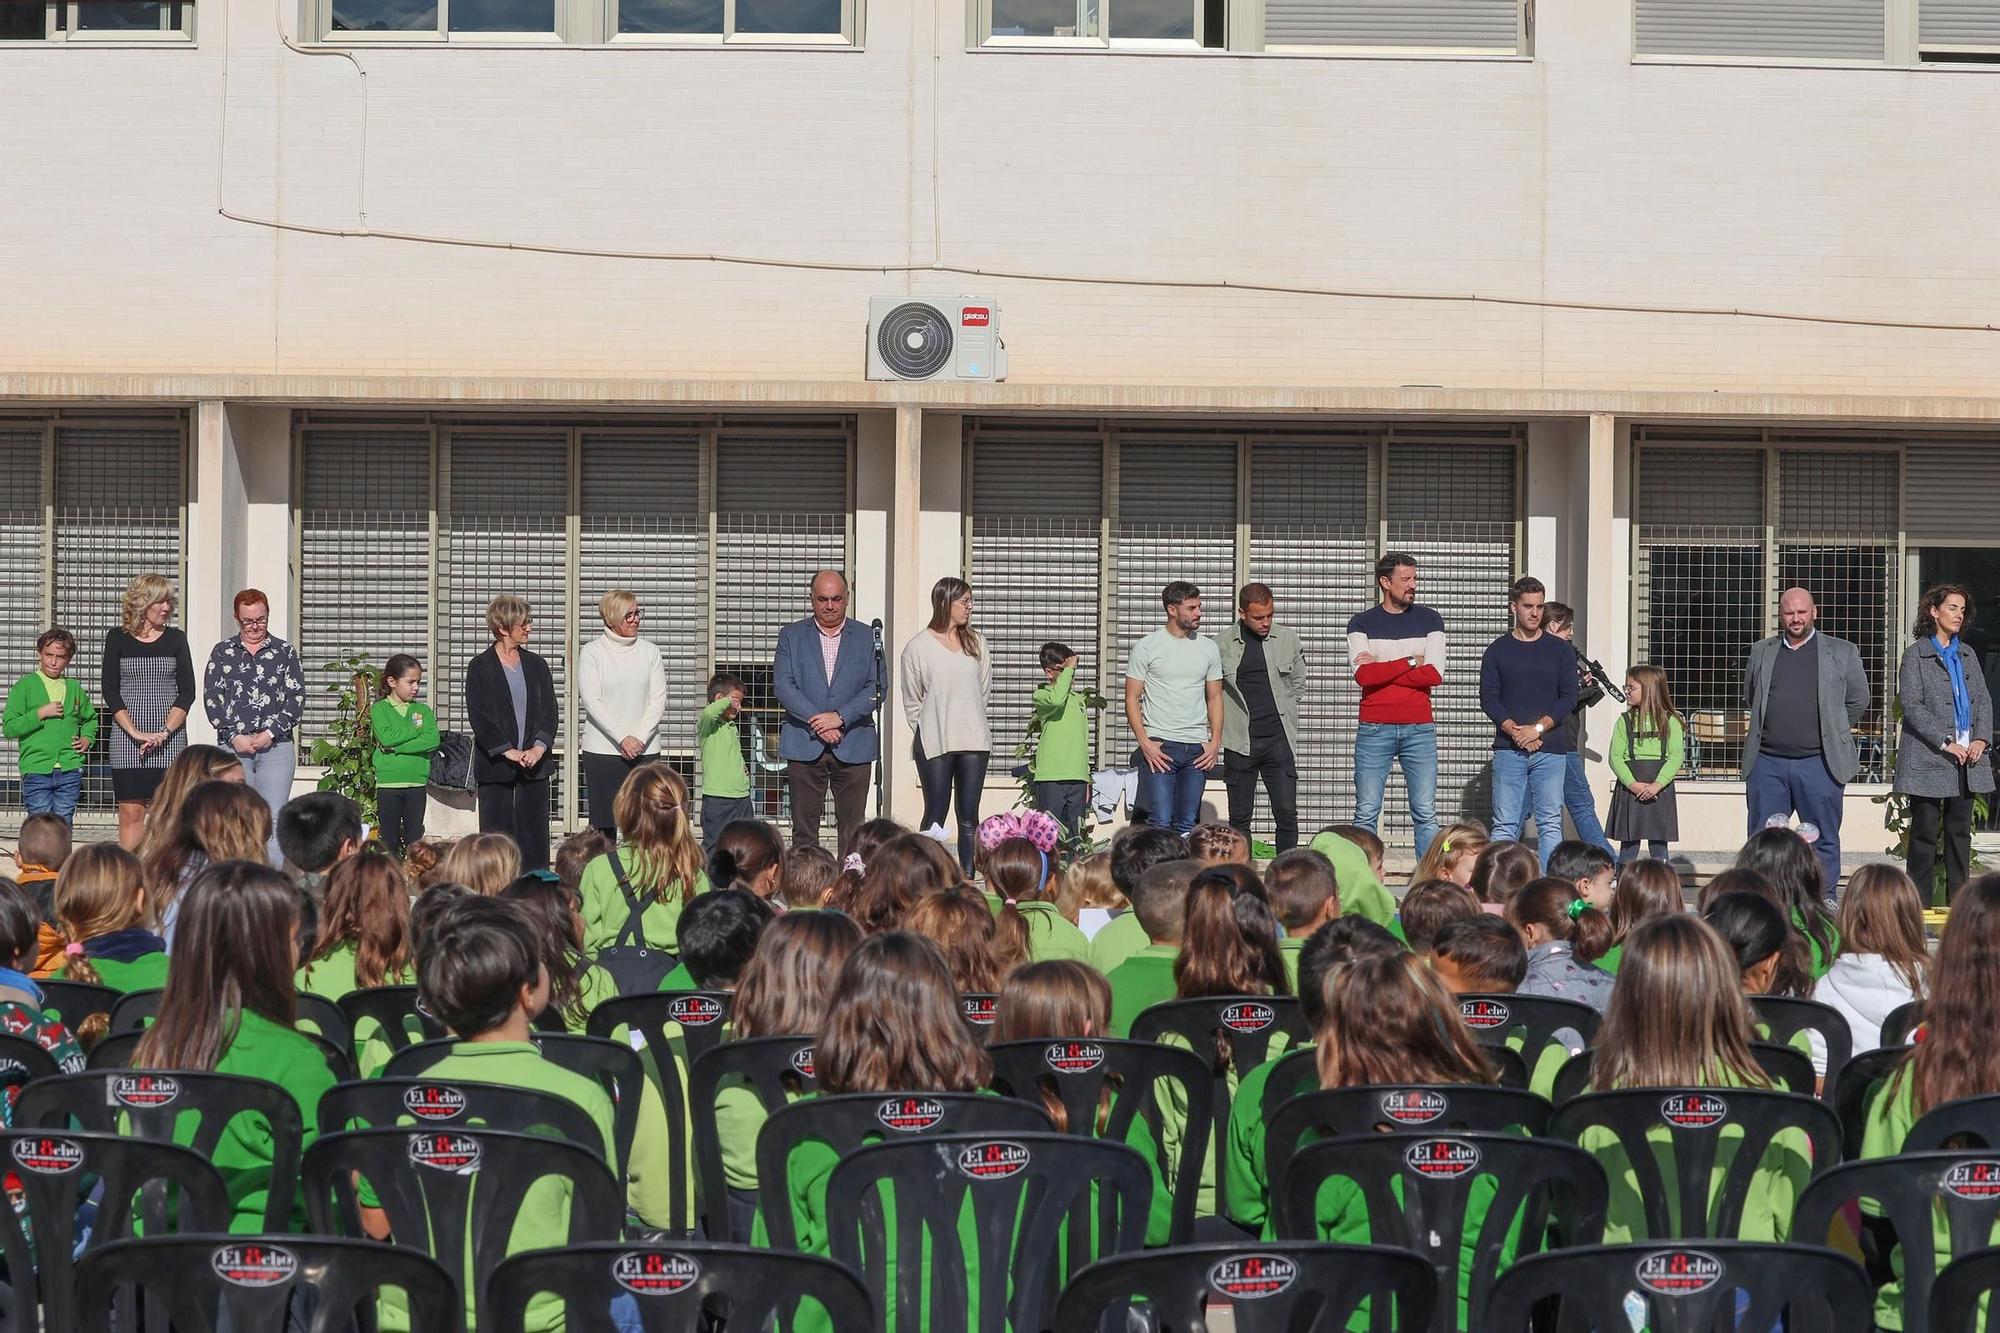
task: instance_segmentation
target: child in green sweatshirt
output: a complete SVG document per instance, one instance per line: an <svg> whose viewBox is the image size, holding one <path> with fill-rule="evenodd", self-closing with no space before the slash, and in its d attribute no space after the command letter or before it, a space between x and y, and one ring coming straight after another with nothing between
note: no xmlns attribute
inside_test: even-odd
<svg viewBox="0 0 2000 1333"><path fill-rule="evenodd" d="M38 638L38 669L16 682L7 695L0 723L4 736L20 742L19 759L24 804L29 814L50 813L70 823L78 801L85 758L97 735L97 713L84 687L64 674L77 646L71 632L53 627Z"/></svg>
<svg viewBox="0 0 2000 1333"><path fill-rule="evenodd" d="M1073 687L1079 657L1066 644L1052 641L1041 646L1039 657L1047 682L1034 690L1032 731L1038 739L1030 771L1035 808L1055 816L1068 838L1077 837L1089 791L1089 717L1085 694Z"/></svg>
<svg viewBox="0 0 2000 1333"><path fill-rule="evenodd" d="M408 846L423 838L431 760L441 741L435 711L416 701L424 670L415 657L398 653L387 661L380 683L381 698L371 707L370 722L376 744L372 761L376 776L381 843L391 854L401 859Z"/></svg>
<svg viewBox="0 0 2000 1333"><path fill-rule="evenodd" d="M711 852L723 828L733 821L757 818L737 719L743 706L747 687L741 679L729 673L716 673L709 680L706 693L708 702L699 715L697 729L701 766L702 796L701 829L704 854Z"/></svg>

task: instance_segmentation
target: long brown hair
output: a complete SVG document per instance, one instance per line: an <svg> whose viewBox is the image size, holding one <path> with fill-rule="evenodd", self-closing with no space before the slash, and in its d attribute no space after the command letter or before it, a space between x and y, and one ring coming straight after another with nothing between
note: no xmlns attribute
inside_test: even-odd
<svg viewBox="0 0 2000 1333"><path fill-rule="evenodd" d="M232 860L207 867L190 884L179 911L175 956L160 1001L157 1021L141 1039L133 1063L139 1068L213 1070L236 1038L245 1010L284 1028L292 1028L296 1018L295 968L302 893L283 875L262 864Z"/></svg>
<svg viewBox="0 0 2000 1333"><path fill-rule="evenodd" d="M866 939L844 963L826 1005L826 1016L815 1047L816 1073L821 1086L829 1092L980 1091L991 1081L991 1062L961 1018L954 980L942 953L929 941L908 932L891 931Z"/></svg>
<svg viewBox="0 0 2000 1333"><path fill-rule="evenodd" d="M621 859L636 892L642 897L648 893L664 904L671 895L683 904L693 896L697 880L704 872L704 856L689 815L689 793L685 782L671 766L658 761L641 764L629 772L614 801L614 817L621 841Z"/></svg>
<svg viewBox="0 0 2000 1333"><path fill-rule="evenodd" d="M940 635L949 632L951 605L972 592L970 585L963 580L953 576L945 576L936 581L931 592L932 612L928 628ZM969 622L960 632L960 646L968 657L978 659L981 655L981 637L971 626Z"/></svg>
<svg viewBox="0 0 2000 1333"><path fill-rule="evenodd" d="M1431 846L1424 852L1409 882L1414 883L1433 878L1452 879L1450 872L1462 857L1469 855L1475 858L1491 843L1487 830L1479 824L1462 822L1447 826L1434 836Z"/></svg>
<svg viewBox="0 0 2000 1333"><path fill-rule="evenodd" d="M1501 840L1487 844L1476 859L1469 886L1480 902L1503 905L1524 885L1541 875L1541 867L1536 851L1517 841Z"/></svg>
<svg viewBox="0 0 2000 1333"><path fill-rule="evenodd" d="M170 762L148 807L144 835L136 852L142 862L171 840L179 822L180 813L189 793L201 783L220 780L241 781L244 770L239 757L219 747L205 744L189 744Z"/></svg>
<svg viewBox="0 0 2000 1333"><path fill-rule="evenodd" d="M1881 956L1917 998L1925 995L1932 966L1924 929L1922 904L1918 888L1902 868L1887 864L1869 864L1853 872L1841 900L1838 917L1841 938L1840 956L1873 954Z"/></svg>
<svg viewBox="0 0 2000 1333"><path fill-rule="evenodd" d="M1684 912L1686 908L1680 876L1667 862L1643 857L1628 863L1620 872L1615 884L1609 915L1613 944L1621 944L1640 922L1658 916Z"/></svg>
<svg viewBox="0 0 2000 1333"><path fill-rule="evenodd" d="M1419 956L1399 951L1393 954L1360 954L1326 978L1326 1015L1319 1031L1317 1065L1322 1088L1336 1088L1372 1084L1494 1083L1498 1075L1459 1015L1457 1001Z"/></svg>
<svg viewBox="0 0 2000 1333"><path fill-rule="evenodd" d="M912 831L895 821L884 818L865 820L856 831L845 859L837 868L836 877L827 892L823 906L853 915L866 867L887 844Z"/></svg>
<svg viewBox="0 0 2000 1333"><path fill-rule="evenodd" d="M1006 906L996 916L981 893L963 885L922 895L904 916L903 928L937 944L945 956L960 992L997 993L1007 976L1028 959L1028 929L1020 911Z"/></svg>
<svg viewBox="0 0 2000 1333"><path fill-rule="evenodd" d="M150 924L140 861L113 841L79 846L66 860L58 876L51 899L56 926L68 943L80 945L101 935ZM100 985L102 978L85 953L68 954L62 966L66 978Z"/></svg>
<svg viewBox="0 0 2000 1333"><path fill-rule="evenodd" d="M410 883L395 858L377 844L369 843L354 855L336 863L327 878L314 951L304 970L309 980L312 964L351 943L355 949L355 983L360 988L372 988L407 980L413 961L413 947L409 925Z"/></svg>
<svg viewBox="0 0 2000 1333"><path fill-rule="evenodd" d="M988 891L1004 900L1019 901L1055 900L1061 893L1062 871L1053 856L1042 852L1026 837L1010 837L979 853L979 863Z"/></svg>
<svg viewBox="0 0 2000 1333"><path fill-rule="evenodd" d="M512 837L504 833L488 831L468 835L455 841L440 859L434 869L433 882L449 882L463 885L479 896L496 896L521 873L520 849Z"/></svg>
<svg viewBox="0 0 2000 1333"><path fill-rule="evenodd" d="M1972 1096L2000 1093L2000 1033L1993 1024L1993 1014L2000 1009L2000 875L1985 874L1964 885L1954 899L1932 968L1924 1013L1926 1032L1908 1062L1909 1075L1914 1081L1914 1108L1918 1115L1945 1102Z"/></svg>
<svg viewBox="0 0 2000 1333"><path fill-rule="evenodd" d="M1751 1024L1735 954L1712 927L1692 914L1679 913L1643 921L1628 937L1591 1066L1593 1091L1640 1087L1719 1086L1733 1084L1766 1089L1771 1085L1750 1052Z"/></svg>
<svg viewBox="0 0 2000 1333"><path fill-rule="evenodd" d="M1220 866L1201 871L1189 886L1181 950L1173 962L1177 996L1184 998L1225 995L1289 994L1290 988L1277 946L1278 924L1253 873L1243 866Z"/></svg>
<svg viewBox="0 0 2000 1333"><path fill-rule="evenodd" d="M994 1043L1046 1039L1104 1037L1110 1025L1111 991L1105 976L1090 966L1071 960L1048 960L1021 967L1009 978L1000 992L990 1041ZM1067 1109L1057 1091L1053 1074L1038 1079L1039 1099L1059 1132L1069 1132ZM1115 1090L1107 1080L1099 1110L1099 1131L1110 1108Z"/></svg>
<svg viewBox="0 0 2000 1333"><path fill-rule="evenodd" d="M868 935L901 928L907 912L920 898L959 884L964 876L956 859L939 841L919 834L903 833L880 847L868 860L866 869L846 909Z"/></svg>
<svg viewBox="0 0 2000 1333"><path fill-rule="evenodd" d="M181 875L198 854L211 864L227 861L263 862L272 831L271 812L263 797L245 784L211 779L196 785L190 790L167 840L141 862L154 916L161 919L180 890Z"/></svg>
<svg viewBox="0 0 2000 1333"><path fill-rule="evenodd" d="M1586 965L1605 955L1613 942L1613 928L1609 917L1578 896L1575 885L1550 876L1530 881L1507 902L1504 915L1507 921L1525 936L1527 925L1538 925L1553 939L1569 943L1575 960Z"/></svg>
<svg viewBox="0 0 2000 1333"><path fill-rule="evenodd" d="M1663 740L1668 736L1671 723L1680 717L1674 707L1670 685L1664 669L1648 664L1639 664L1628 668L1626 678L1640 687L1641 703L1628 709L1626 735L1628 748L1639 737L1657 737Z"/></svg>
<svg viewBox="0 0 2000 1333"><path fill-rule="evenodd" d="M530 927L539 957L551 984L547 1009L555 1012L572 1031L583 1029L589 1015L583 977L587 969L580 926L572 895L559 881L532 875L517 878L496 896L513 908Z"/></svg>
<svg viewBox="0 0 2000 1333"><path fill-rule="evenodd" d="M755 951L739 977L731 1009L731 1025L736 1039L808 1034L817 1030L827 1013L826 996L848 958L861 945L863 934L850 918L835 912L802 911L788 913L771 922L759 937Z"/></svg>

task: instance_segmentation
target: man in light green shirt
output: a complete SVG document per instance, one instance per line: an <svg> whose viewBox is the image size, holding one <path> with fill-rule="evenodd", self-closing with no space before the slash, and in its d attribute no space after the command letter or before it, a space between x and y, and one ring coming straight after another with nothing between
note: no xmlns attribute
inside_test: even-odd
<svg viewBox="0 0 2000 1333"><path fill-rule="evenodd" d="M1197 823L1204 786L1221 755L1223 727L1223 670L1216 642L1198 636L1202 613L1200 589L1187 581L1169 582L1161 594L1166 617L1164 626L1139 640L1128 659L1125 693L1126 714L1139 756L1139 800L1154 827L1170 827L1185 837Z"/></svg>
<svg viewBox="0 0 2000 1333"><path fill-rule="evenodd" d="M704 852L710 852L722 829L730 822L757 818L737 720L747 691L743 680L729 673L715 673L707 684L707 703L698 717L697 737L700 751L702 792L701 828Z"/></svg>

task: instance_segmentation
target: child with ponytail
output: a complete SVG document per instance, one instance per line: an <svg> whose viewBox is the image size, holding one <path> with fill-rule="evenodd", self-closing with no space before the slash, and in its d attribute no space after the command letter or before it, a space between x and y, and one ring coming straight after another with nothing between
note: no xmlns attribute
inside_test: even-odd
<svg viewBox="0 0 2000 1333"><path fill-rule="evenodd" d="M1547 996L1578 1001L1602 1013L1608 1005L1614 977L1592 964L1610 948L1613 936L1610 918L1579 895L1572 883L1546 876L1524 886L1507 904L1505 919L1519 931L1528 950L1528 973L1517 989L1518 994Z"/></svg>
<svg viewBox="0 0 2000 1333"><path fill-rule="evenodd" d="M409 654L390 656L378 681L378 697L368 716L375 743L373 766L376 777L381 845L392 855L401 858L409 845L422 839L431 759L441 742L435 711L415 701L424 675L420 662Z"/></svg>
<svg viewBox="0 0 2000 1333"><path fill-rule="evenodd" d="M958 885L924 894L906 913L903 928L932 942L943 952L960 993L997 994L1008 976L1028 960L1029 928L1019 909L1005 905L996 916L983 896L968 886Z"/></svg>
<svg viewBox="0 0 2000 1333"><path fill-rule="evenodd" d="M101 984L123 992L163 988L169 971L164 939L151 929L139 860L114 843L87 844L73 852L58 877L53 904L57 927L66 940L64 962L51 979ZM90 1038L96 1035L83 1030L79 1037Z"/></svg>
<svg viewBox="0 0 2000 1333"><path fill-rule="evenodd" d="M1087 962L1090 953L1088 937L1059 910L1057 900L1062 892L1063 871L1054 857L1062 829L1053 816L1038 810L1007 811L982 821L978 830L979 863L989 895L999 900L1003 908L1014 908L1027 924L1027 956L1035 962L1063 959Z"/></svg>
<svg viewBox="0 0 2000 1333"><path fill-rule="evenodd" d="M1173 964L1178 998L1238 995L1288 995L1290 990L1278 943L1279 927L1263 889L1254 872L1243 866L1217 866L1201 871L1189 886L1180 952Z"/></svg>

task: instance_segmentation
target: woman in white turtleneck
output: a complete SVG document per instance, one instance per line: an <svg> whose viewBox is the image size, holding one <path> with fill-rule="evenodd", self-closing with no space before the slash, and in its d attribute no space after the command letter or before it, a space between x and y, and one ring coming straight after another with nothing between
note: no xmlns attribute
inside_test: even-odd
<svg viewBox="0 0 2000 1333"><path fill-rule="evenodd" d="M642 614L634 593L616 588L602 597L599 610L606 628L603 635L582 648L578 658L578 696L582 711L581 763L588 798L590 824L615 840L614 800L627 775L635 766L655 758L657 732L667 703L663 662L657 646L639 636Z"/></svg>

